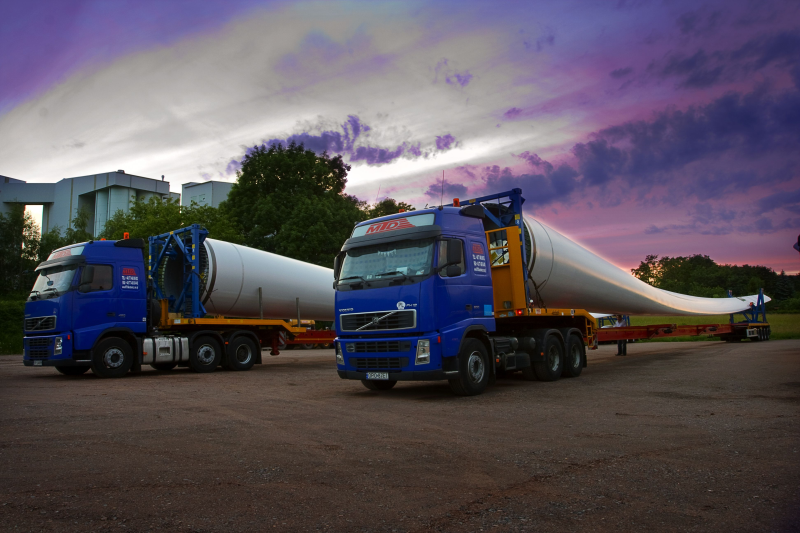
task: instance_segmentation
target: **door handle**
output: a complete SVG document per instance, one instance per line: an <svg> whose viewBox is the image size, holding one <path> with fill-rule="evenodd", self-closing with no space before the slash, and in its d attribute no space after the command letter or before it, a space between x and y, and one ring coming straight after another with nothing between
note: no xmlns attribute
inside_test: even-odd
<svg viewBox="0 0 800 533"><path fill-rule="evenodd" d="M115 315L115 313L113 312L107 312L107 316L110 317L114 317Z"/></svg>

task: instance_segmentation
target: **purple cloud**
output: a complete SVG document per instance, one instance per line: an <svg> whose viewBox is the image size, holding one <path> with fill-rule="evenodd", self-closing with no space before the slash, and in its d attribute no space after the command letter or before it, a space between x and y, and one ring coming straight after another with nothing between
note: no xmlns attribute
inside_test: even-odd
<svg viewBox="0 0 800 533"><path fill-rule="evenodd" d="M301 144L306 148L320 154L324 152L340 154L349 156L349 162L364 162L370 165L379 165L391 162L402 157L411 158L427 157L435 151L447 151L457 144L455 137L450 134L435 137L435 149L431 148L426 150L422 149L421 143L411 143L405 142L393 147L382 147L358 143L365 133L371 131L371 127L364 123L356 115L350 115L339 131L329 130L318 133L303 132L283 138L273 138L263 142L267 147L279 144L286 145L292 143Z"/></svg>
<svg viewBox="0 0 800 533"><path fill-rule="evenodd" d="M455 138L450 134L447 134L443 136L436 136L436 148L441 151L447 151L452 147L455 142Z"/></svg>
<svg viewBox="0 0 800 533"><path fill-rule="evenodd" d="M512 107L503 114L504 118L508 119L512 119L516 118L522 114L523 110L519 108L515 107Z"/></svg>

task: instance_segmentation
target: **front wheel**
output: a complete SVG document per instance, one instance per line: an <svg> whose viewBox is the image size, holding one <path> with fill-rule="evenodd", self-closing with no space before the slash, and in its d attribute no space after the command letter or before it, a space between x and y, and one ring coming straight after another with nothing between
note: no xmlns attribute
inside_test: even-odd
<svg viewBox="0 0 800 533"><path fill-rule="evenodd" d="M116 378L123 377L131 368L133 361L133 351L128 343L121 338L113 337L109 337L98 343L92 351L91 366L93 373L104 378Z"/></svg>
<svg viewBox="0 0 800 533"><path fill-rule="evenodd" d="M190 350L189 365L192 370L199 373L206 373L215 371L221 360L221 349L218 342L212 336L201 336L194 341Z"/></svg>
<svg viewBox="0 0 800 533"><path fill-rule="evenodd" d="M376 391L380 391L389 390L395 386L397 382L396 380L361 380L361 382L367 389Z"/></svg>
<svg viewBox="0 0 800 533"><path fill-rule="evenodd" d="M90 366L55 366L57 371L64 375L71 376L76 376L81 375L85 373L89 370Z"/></svg>
<svg viewBox="0 0 800 533"><path fill-rule="evenodd" d="M489 360L485 346L478 339L468 338L464 342L458 357L459 374L457 378L448 381L452 392L458 395L465 396L479 395L485 390L489 382L490 373Z"/></svg>

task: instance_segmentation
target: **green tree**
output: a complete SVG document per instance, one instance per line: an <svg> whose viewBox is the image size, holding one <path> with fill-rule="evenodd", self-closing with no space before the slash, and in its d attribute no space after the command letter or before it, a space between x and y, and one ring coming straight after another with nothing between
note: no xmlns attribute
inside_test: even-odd
<svg viewBox="0 0 800 533"><path fill-rule="evenodd" d="M131 238L142 238L146 239L150 236L157 235L194 224L199 224L209 230L210 237L236 243L241 243L243 239L241 234L229 218L225 216L216 208L209 206L200 206L193 202L190 206L181 206L178 200L172 199L162 200L154 197L146 201L137 201L133 203L127 213L119 210L108 220L100 237L112 240L122 239L127 231Z"/></svg>
<svg viewBox="0 0 800 533"><path fill-rule="evenodd" d="M220 210L231 217L243 235L245 245L331 268L333 260L355 224L366 219L365 204L353 196L344 193L350 166L344 163L341 156L318 155L301 144L292 143L285 147L280 145L254 147L243 159L237 182L232 188L226 201L220 206Z"/></svg>
<svg viewBox="0 0 800 533"><path fill-rule="evenodd" d="M0 294L9 295L20 295L25 293L33 283L33 275L31 271L35 268L39 254L39 228L30 214L25 209L23 205L13 204L7 214L0 214L0 279L4 280L0 285Z"/></svg>
<svg viewBox="0 0 800 533"><path fill-rule="evenodd" d="M773 296L777 294L780 277L771 269L764 266L738 265L719 265L707 256L698 254L687 257L680 256L676 257L650 255L635 269L631 270L632 274L643 281L661 289L684 294L707 297L727 297L727 289L731 289L735 295L748 295L757 294L760 288L764 288L765 294ZM786 283L793 285L793 281L788 279Z"/></svg>
<svg viewBox="0 0 800 533"><path fill-rule="evenodd" d="M402 210L407 212L416 210L413 206L404 202L398 202L391 198L387 198L372 206L367 208L366 212L367 214L367 218L376 218L398 213Z"/></svg>

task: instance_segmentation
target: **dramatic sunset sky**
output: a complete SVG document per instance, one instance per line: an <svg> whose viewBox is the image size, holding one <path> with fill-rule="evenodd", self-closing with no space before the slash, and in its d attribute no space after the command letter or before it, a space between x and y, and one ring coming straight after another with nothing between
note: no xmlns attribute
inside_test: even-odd
<svg viewBox="0 0 800 533"><path fill-rule="evenodd" d="M800 232L800 1L671 1L625 0L601 2L437 2L75 1L46 2L3 2L0 12L0 174L34 183L115 170L155 178L165 175L175 192L187 181L232 180L246 148L256 144L296 140L315 150L341 154L352 165L347 192L369 201L388 196L417 205L438 204L443 170L446 202L521 186L527 212L624 268L635 267L646 254L672 255L707 254L719 263L760 264L793 273L800 269L800 257L791 247Z"/></svg>

